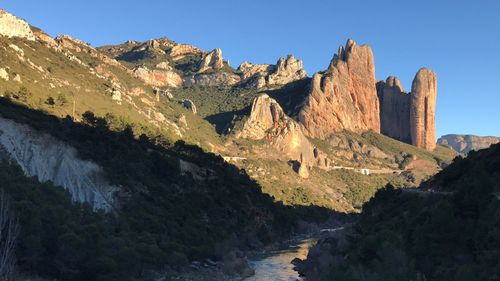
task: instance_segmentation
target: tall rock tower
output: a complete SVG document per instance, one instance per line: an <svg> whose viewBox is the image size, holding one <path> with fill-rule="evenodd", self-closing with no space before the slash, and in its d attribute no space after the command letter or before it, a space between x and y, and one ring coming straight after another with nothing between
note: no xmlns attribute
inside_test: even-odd
<svg viewBox="0 0 500 281"><path fill-rule="evenodd" d="M412 84L410 108L410 127L412 142L412 144L418 147L433 150L436 145L435 118L435 114L437 91L437 81L436 74L428 68L422 68L417 73Z"/></svg>
<svg viewBox="0 0 500 281"><path fill-rule="evenodd" d="M417 73L413 81L411 93L406 93L397 78L392 76L388 77L386 81L379 81L377 85L380 107L381 133L388 136L428 150L433 150L436 144L435 121L435 114L437 90L437 83L436 74L427 68L422 68Z"/></svg>

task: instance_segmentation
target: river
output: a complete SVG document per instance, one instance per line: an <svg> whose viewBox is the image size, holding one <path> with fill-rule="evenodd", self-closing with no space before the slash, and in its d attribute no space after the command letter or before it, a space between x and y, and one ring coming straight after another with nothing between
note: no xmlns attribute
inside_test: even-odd
<svg viewBox="0 0 500 281"><path fill-rule="evenodd" d="M291 240L284 243L274 249L264 251L250 258L249 264L255 271L255 275L244 279L246 281L290 281L303 280L294 269L294 265L290 263L294 258L304 259L306 258L310 247L317 241L315 238L306 238L305 237Z"/></svg>

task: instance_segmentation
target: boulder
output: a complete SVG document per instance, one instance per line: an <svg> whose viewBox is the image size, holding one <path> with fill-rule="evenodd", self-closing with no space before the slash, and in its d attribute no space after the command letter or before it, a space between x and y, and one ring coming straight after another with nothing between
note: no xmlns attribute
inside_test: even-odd
<svg viewBox="0 0 500 281"><path fill-rule="evenodd" d="M7 72L4 68L0 68L0 79L2 79L6 81L9 81L9 76Z"/></svg>
<svg viewBox="0 0 500 281"><path fill-rule="evenodd" d="M309 171L307 165L303 163L299 163L298 175L302 178L307 179L309 176Z"/></svg>
<svg viewBox="0 0 500 281"><path fill-rule="evenodd" d="M327 71L316 73L313 77L308 95L298 114L298 119L305 128L306 132L309 136L324 139L332 133L347 130L358 132L370 130L380 132L379 104L375 82L375 71L373 55L370 47L366 45L359 46L352 40L348 40L345 47L341 46L337 54L333 58Z"/></svg>
<svg viewBox="0 0 500 281"><path fill-rule="evenodd" d="M3 10L0 10L0 35L5 36L10 38L13 37L18 37L33 41L35 40L35 36L32 31L28 23L7 12Z"/></svg>
<svg viewBox="0 0 500 281"><path fill-rule="evenodd" d="M193 114L197 114L197 110L196 106L193 101L192 101L189 99L186 99L182 100L182 105L187 109L191 110Z"/></svg>
<svg viewBox="0 0 500 281"><path fill-rule="evenodd" d="M433 150L436 145L435 118L435 112L437 92L437 81L436 74L428 68L422 68L417 73L412 84L410 108L410 128L412 143L415 146L429 150Z"/></svg>

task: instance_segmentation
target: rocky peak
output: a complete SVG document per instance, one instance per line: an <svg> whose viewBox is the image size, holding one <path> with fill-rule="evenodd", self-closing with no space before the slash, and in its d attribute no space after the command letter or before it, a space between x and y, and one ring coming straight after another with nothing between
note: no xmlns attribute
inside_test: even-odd
<svg viewBox="0 0 500 281"><path fill-rule="evenodd" d="M376 89L375 70L373 55L371 48L367 45L357 45L351 38L344 46L339 47L339 53L334 56L327 71L316 73L313 77L308 95L298 115L298 119L304 126L308 135L313 137L324 138L335 132L346 130L358 132L370 130L380 132L379 102Z"/></svg>
<svg viewBox="0 0 500 281"><path fill-rule="evenodd" d="M288 55L288 58L280 58L275 65L265 64L252 64L245 61L237 68L241 73L242 83L249 88L261 88L266 86L283 85L307 77L307 73L303 68L302 61L297 59L292 55Z"/></svg>
<svg viewBox="0 0 500 281"><path fill-rule="evenodd" d="M27 22L3 10L0 10L0 35L8 37L17 37L24 38L28 40L35 40L35 36Z"/></svg>
<svg viewBox="0 0 500 281"><path fill-rule="evenodd" d="M268 83L271 85L283 85L306 77L308 75L303 68L302 60L298 60L292 55L288 55L287 59L283 58L280 58L277 63L275 67L273 73L269 74Z"/></svg>
<svg viewBox="0 0 500 281"><path fill-rule="evenodd" d="M427 68L421 68L417 73L412 84L410 108L410 127L412 142L417 147L433 150L436 144L435 121L435 112L437 92L437 78L434 72Z"/></svg>
<svg viewBox="0 0 500 281"><path fill-rule="evenodd" d="M286 115L280 105L273 99L266 94L262 94L254 100L249 118L245 123L242 130L236 134L236 137L257 140L265 139L269 142L271 146L287 155L290 160L299 161L301 166L317 166L326 169L325 165L329 163L324 154L314 147L305 136L301 125Z"/></svg>
<svg viewBox="0 0 500 281"><path fill-rule="evenodd" d="M204 55L199 65L199 68L198 73L201 73L206 72L212 70L217 70L222 69L224 65L224 61L222 55L222 50L219 48L217 48L212 51Z"/></svg>
<svg viewBox="0 0 500 281"><path fill-rule="evenodd" d="M84 49L93 49L90 45L86 43L81 40L74 38L68 35L60 35L55 38L55 41L63 47L67 49L73 50L77 52L81 52L83 48Z"/></svg>

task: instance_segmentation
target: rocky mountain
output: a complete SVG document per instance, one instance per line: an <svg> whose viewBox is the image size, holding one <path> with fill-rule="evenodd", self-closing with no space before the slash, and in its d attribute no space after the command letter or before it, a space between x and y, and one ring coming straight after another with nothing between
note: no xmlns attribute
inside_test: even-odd
<svg viewBox="0 0 500 281"><path fill-rule="evenodd" d="M241 77L242 83L245 87L256 88L262 88L268 86L276 86L283 85L308 77L302 65L302 61L297 59L292 55L290 55L286 58L280 58L276 64L277 65L262 64L252 64L248 62L244 62L238 67L238 71L242 73Z"/></svg>
<svg viewBox="0 0 500 281"><path fill-rule="evenodd" d="M417 73L412 84L412 92L406 93L397 78L392 76L387 78L386 82L380 81L377 84L377 88L380 104L381 132L386 135L405 142L410 143L418 147L430 150L435 149L435 113L437 90L437 85L436 74L427 68L422 68Z"/></svg>
<svg viewBox="0 0 500 281"><path fill-rule="evenodd" d="M298 119L304 126L308 135L312 137L325 138L332 133L347 130L358 132L371 130L380 133L379 104L375 87L375 69L372 50L368 45L359 46L352 40L348 40L345 47L341 46L331 62L328 71L316 73L313 77L308 95L298 115Z"/></svg>
<svg viewBox="0 0 500 281"><path fill-rule="evenodd" d="M9 38L13 37L17 37L24 38L32 41L36 39L31 29L28 24L24 21L20 20L16 17L9 13L3 10L0 10L0 34Z"/></svg>
<svg viewBox="0 0 500 281"><path fill-rule="evenodd" d="M313 166L328 169L330 161L325 154L311 144L311 143L305 136L301 125L286 115L278 103L267 95L263 94L254 100L249 118L244 124L242 130L236 133L236 137L257 140L267 139L273 147L286 154L290 160L297 161L299 166L297 170L302 170L301 176L308 175L305 171Z"/></svg>
<svg viewBox="0 0 500 281"><path fill-rule="evenodd" d="M372 50L349 40L333 59L328 70L318 73L311 79L307 77L300 60L291 55L280 59L273 65L244 63L234 70L224 58L220 49L209 51L163 38L143 42L129 41L122 44L95 48L80 40L67 35L51 37L43 31L3 11L0 39L0 160L1 188L7 187L15 206L20 208L25 231L22 236L22 268L53 280L127 280L158 279L154 273L166 275L162 270L189 268L191 262L211 260L210 264L236 259L240 270L227 270L232 277L245 271L245 258L237 251L259 248L294 230L305 221L314 221L331 212L359 212L363 204L379 189L389 183L399 187L414 187L447 165L457 154L440 144L433 150L422 149L380 134L379 130L399 115L396 111L382 118L380 108L396 108L407 101L392 102L388 97L382 104L376 84ZM432 87L430 76L423 73L412 91L420 107L430 106L428 93ZM393 97L405 93L395 78L388 80L385 92L393 91ZM401 121L388 135L412 128ZM46 251L52 242L57 244L58 251ZM399 137L410 143L412 134L408 133ZM49 266L42 255L50 252ZM426 123L419 130L426 130L431 126ZM44 237L40 242L32 237Z"/></svg>
<svg viewBox="0 0 500 281"><path fill-rule="evenodd" d="M498 137L486 136L484 137L472 135L465 135L450 134L441 136L438 140L437 144L448 146L460 153L468 153L473 150L479 150L483 149L488 148L492 145L500 142L500 138Z"/></svg>
<svg viewBox="0 0 500 281"><path fill-rule="evenodd" d="M426 68L419 70L412 84L412 94L407 94L396 77L390 77L385 81L375 82L375 68L372 50L368 45L359 46L352 40L348 40L345 46L341 46L331 62L328 70L316 73L313 77L308 94L303 104L299 105L300 109L297 118L304 126L308 136L325 139L332 133L348 130L356 132L371 131L378 132L425 149L431 150L435 149L435 112L437 89L436 74Z"/></svg>
<svg viewBox="0 0 500 281"><path fill-rule="evenodd" d="M301 61L290 55L286 58L280 58L276 65L242 63L237 69L233 69L223 58L221 49L217 48L209 52L187 44L179 44L165 38L141 42L129 41L123 44L112 46L106 46L98 48L101 52L120 61L132 64L135 68L136 75L149 84L158 87L224 87L239 86L249 88L259 88L279 86L302 79L307 76Z"/></svg>

